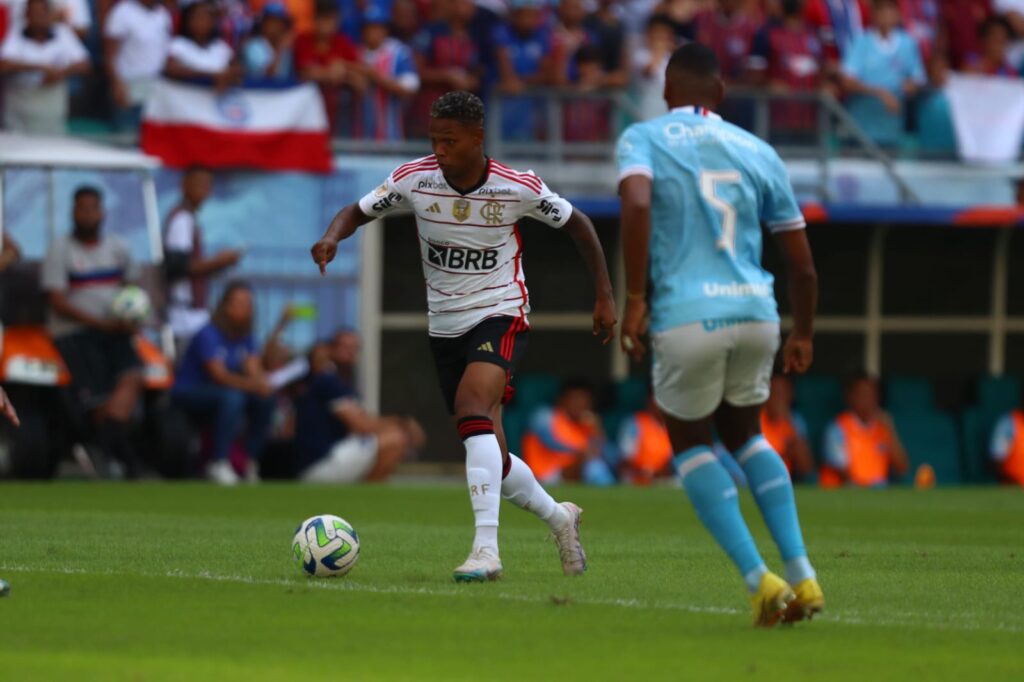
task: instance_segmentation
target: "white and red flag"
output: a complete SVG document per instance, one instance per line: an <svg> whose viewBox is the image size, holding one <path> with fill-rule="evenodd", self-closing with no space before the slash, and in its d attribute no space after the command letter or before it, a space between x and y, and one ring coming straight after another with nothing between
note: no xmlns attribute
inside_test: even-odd
<svg viewBox="0 0 1024 682"><path fill-rule="evenodd" d="M219 92L208 86L162 80L155 84L145 103L141 135L141 147L145 153L158 157L168 166L181 168L196 165L218 168L249 168L278 171L287 170L329 172L332 166L329 128L320 93L314 84L262 88L247 87Z"/></svg>

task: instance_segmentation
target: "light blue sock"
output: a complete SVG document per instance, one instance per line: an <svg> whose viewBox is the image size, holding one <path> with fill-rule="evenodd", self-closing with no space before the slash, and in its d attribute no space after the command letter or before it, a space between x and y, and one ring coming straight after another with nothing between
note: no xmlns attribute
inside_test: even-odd
<svg viewBox="0 0 1024 682"><path fill-rule="evenodd" d="M794 586L804 579L816 577L808 558L798 517L792 484L787 470L781 458L763 436L757 435L736 453L736 459L746 475L749 485L767 526L779 550L785 565L786 580Z"/></svg>
<svg viewBox="0 0 1024 682"><path fill-rule="evenodd" d="M713 453L710 447L698 446L685 451L674 458L675 469L682 481L683 486L701 521L738 568L750 591L754 592L758 589L761 578L767 570L741 514L738 499L738 492L731 478Z"/></svg>

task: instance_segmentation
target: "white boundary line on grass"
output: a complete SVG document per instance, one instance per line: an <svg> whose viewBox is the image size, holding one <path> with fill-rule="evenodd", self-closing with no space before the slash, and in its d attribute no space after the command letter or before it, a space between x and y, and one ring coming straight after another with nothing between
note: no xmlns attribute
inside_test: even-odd
<svg viewBox="0 0 1024 682"><path fill-rule="evenodd" d="M103 570L91 570L69 567L36 567L17 564L0 564L0 570L25 573L36 572L69 575L88 575L154 578L176 578L240 584L289 587L301 589L317 589L341 592L463 598L468 596L481 597L479 593L454 587L445 589L429 587L383 587L363 584L346 579L299 580L256 578L251 576L216 574L205 571L191 573L178 570L155 573ZM893 627L909 626L946 631L966 631L1024 633L1024 626L1013 624L972 622L960 614L944 614L945 622L935 621L933 615L903 612L886 614L885 618L852 610L837 612L826 612L820 619L848 625ZM663 602L634 599L599 599L570 597L567 603L588 606L608 606L631 609L647 609L681 611L698 614L725 615L743 615L748 611L730 607L701 606L676 602ZM492 592L482 596L495 600L539 604L548 603L545 598L504 592Z"/></svg>

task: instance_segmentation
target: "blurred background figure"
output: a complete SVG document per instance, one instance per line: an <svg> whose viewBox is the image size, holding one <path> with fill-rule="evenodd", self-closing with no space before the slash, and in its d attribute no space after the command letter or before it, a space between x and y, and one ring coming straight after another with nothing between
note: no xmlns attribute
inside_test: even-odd
<svg viewBox="0 0 1024 682"><path fill-rule="evenodd" d="M978 29L979 44L977 52L970 53L966 58L963 71L974 74L1014 78L1020 77L1017 71L1011 63L1009 57L1009 49L1014 35L1012 26L1006 19L999 17L992 17L980 25Z"/></svg>
<svg viewBox="0 0 1024 682"><path fill-rule="evenodd" d="M163 74L169 77L188 80L195 79L210 81L220 90L240 83L243 75L242 69L231 46L218 36L216 21L216 8L211 0L197 0L184 8L180 15L178 35L172 38Z"/></svg>
<svg viewBox="0 0 1024 682"><path fill-rule="evenodd" d="M386 480L403 460L415 457L427 442L423 430L413 417L375 416L362 407L353 381L360 351L360 339L356 333L342 330L329 342L317 344L310 353L310 371L307 383L296 404L296 463L300 479L307 482L324 483L348 483Z"/></svg>
<svg viewBox="0 0 1024 682"><path fill-rule="evenodd" d="M314 82L319 86L324 102L325 113L332 133L338 131L339 121L338 115L344 87L359 92L365 88L366 81L359 66L359 52L353 41L339 31L338 27L341 16L338 6L333 0L316 0L315 15L311 31L299 33L295 43L294 54L295 68L301 80Z"/></svg>
<svg viewBox="0 0 1024 682"><path fill-rule="evenodd" d="M645 409L632 415L623 422L618 439L620 480L642 486L649 485L657 479L670 478L674 475L671 464L673 452L666 427L652 395L648 399L648 403Z"/></svg>
<svg viewBox="0 0 1024 682"><path fill-rule="evenodd" d="M172 18L166 7L158 0L122 0L114 5L107 16L103 27L105 66L110 85L113 108L113 122L116 129L126 132L137 131L140 124L142 106L154 81L161 75L167 57L172 35Z"/></svg>
<svg viewBox="0 0 1024 682"><path fill-rule="evenodd" d="M4 78L4 126L9 130L40 134L60 135L66 133L68 113L68 77L87 74L91 68L88 53L77 35L69 27L54 22L54 14L48 0L27 0L24 5L24 24L22 29L9 31L0 48L0 73Z"/></svg>
<svg viewBox="0 0 1024 682"><path fill-rule="evenodd" d="M905 105L925 83L926 79L920 52L914 40L900 28L901 18L898 0L875 0L873 4L873 26L855 39L844 57L842 66L844 86L850 94L847 104L850 113L866 134L878 143L891 146L899 143L903 134Z"/></svg>
<svg viewBox="0 0 1024 682"><path fill-rule="evenodd" d="M206 168L194 167L185 171L182 177L182 200L166 217L164 235L165 267L169 293L168 319L180 353L191 338L208 321L207 298L210 279L237 264L243 255L239 250L225 250L207 257L203 239L203 231L198 221L198 212L213 190L213 173Z"/></svg>
<svg viewBox="0 0 1024 682"><path fill-rule="evenodd" d="M415 61L422 85L410 109L408 125L410 136L425 137L428 125L430 107L434 100L450 90L462 90L479 93L482 83L483 69L480 47L471 29L477 9L472 0L445 0L438 4L439 20L428 24L416 37L413 44Z"/></svg>
<svg viewBox="0 0 1024 682"><path fill-rule="evenodd" d="M546 24L542 0L510 0L507 23L498 25L494 38L499 77L498 90L505 95L520 95L532 87L542 87L555 84L558 78L557 57L553 36ZM531 97L503 97L502 102L502 138L508 140L535 140L542 130L543 102Z"/></svg>
<svg viewBox="0 0 1024 682"><path fill-rule="evenodd" d="M805 480L812 475L814 468L813 456L807 438L807 427L803 418L792 409L794 398L793 386L790 378L783 374L776 374L772 377L770 394L761 414L761 425L762 433L774 450L781 456L793 480L800 481Z"/></svg>
<svg viewBox="0 0 1024 682"><path fill-rule="evenodd" d="M259 478L258 461L263 452L274 407L273 389L267 380L253 334L254 310L252 290L246 282L237 281L228 284L210 322L199 330L188 345L176 374L172 395L174 403L189 414L194 423L209 429L210 459L206 472L209 479L220 485L236 485L240 480L230 461L231 450L236 438L242 433L245 455L249 458L244 473L246 482L257 482Z"/></svg>
<svg viewBox="0 0 1024 682"><path fill-rule="evenodd" d="M696 41L711 47L715 52L721 65L722 77L729 83L739 83L744 79L746 71L746 62L752 46L754 37L762 25L762 17L744 0L719 0L714 6L703 11L696 17Z"/></svg>
<svg viewBox="0 0 1024 682"><path fill-rule="evenodd" d="M1002 482L1024 487L1024 404L1000 419L996 425L991 438L990 454L993 467Z"/></svg>
<svg viewBox="0 0 1024 682"><path fill-rule="evenodd" d="M940 9L942 36L947 44L949 61L953 69L959 69L965 66L970 56L979 53L980 49L979 29L983 22L993 15L992 0L941 0Z"/></svg>
<svg viewBox="0 0 1024 682"><path fill-rule="evenodd" d="M362 64L361 72L367 83L367 87L360 96L361 114L356 120L355 137L378 140L400 140L405 138L403 123L405 103L419 90L420 81L410 47L390 35L389 16L377 6L372 6L364 13L362 35L363 41L360 57Z"/></svg>
<svg viewBox="0 0 1024 682"><path fill-rule="evenodd" d="M137 325L117 320L112 313L114 299L124 285L137 277L127 245L116 237L102 234L104 212L101 192L96 187L82 186L75 191L73 205L73 230L69 236L58 238L51 243L44 260L41 283L48 296L50 309L49 330L72 376L72 410L86 422L82 428L95 437L101 450L96 469L103 476L135 478L140 473L137 453L131 440L142 391L142 364L134 348L132 337L138 330Z"/></svg>
<svg viewBox="0 0 1024 682"><path fill-rule="evenodd" d="M264 7L253 30L253 35L243 44L242 57L246 78L256 81L266 81L289 82L295 78L293 59L293 49L295 37L291 18L285 6L280 3L268 3Z"/></svg>
<svg viewBox="0 0 1024 682"><path fill-rule="evenodd" d="M841 61L845 59L855 41L863 34L871 16L870 6L868 0L807 0L804 11L806 20L817 30L831 60Z"/></svg>
<svg viewBox="0 0 1024 682"><path fill-rule="evenodd" d="M643 45L633 52L633 65L636 95L641 118L645 120L668 113L664 97L665 68L672 53L679 43L674 24L667 14L655 14L648 20L643 36Z"/></svg>
<svg viewBox="0 0 1024 682"><path fill-rule="evenodd" d="M608 463L614 459L610 450L609 443L600 420L594 410L594 395L592 385L584 379L569 378L562 383L556 403L553 408L542 408L530 419L530 427L523 441L523 458L540 483L546 485L569 481L579 481L593 485L611 485L615 483L615 477Z"/></svg>
<svg viewBox="0 0 1024 682"><path fill-rule="evenodd" d="M890 416L881 408L878 379L862 371L850 378L846 384L844 395L848 409L837 417L829 426L825 435L825 447L823 465L819 480L823 487L833 487L844 484L865 487L883 487L907 473L909 469L909 461Z"/></svg>
<svg viewBox="0 0 1024 682"><path fill-rule="evenodd" d="M56 25L71 29L79 39L85 41L93 24L92 13L92 3L87 0L49 0L52 16ZM23 31L26 26L25 10L29 0L7 0L7 10L10 17L10 32L15 33Z"/></svg>

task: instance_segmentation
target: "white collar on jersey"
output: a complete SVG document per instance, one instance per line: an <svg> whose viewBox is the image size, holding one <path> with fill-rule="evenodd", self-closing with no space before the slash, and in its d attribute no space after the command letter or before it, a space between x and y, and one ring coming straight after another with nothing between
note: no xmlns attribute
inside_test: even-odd
<svg viewBox="0 0 1024 682"><path fill-rule="evenodd" d="M721 116L703 107L693 106L685 106L672 109L670 113L679 113L699 116L709 118L715 120L720 120Z"/></svg>

